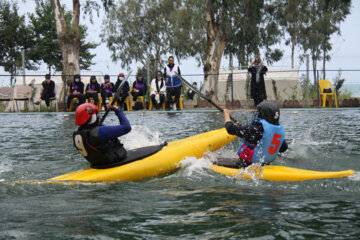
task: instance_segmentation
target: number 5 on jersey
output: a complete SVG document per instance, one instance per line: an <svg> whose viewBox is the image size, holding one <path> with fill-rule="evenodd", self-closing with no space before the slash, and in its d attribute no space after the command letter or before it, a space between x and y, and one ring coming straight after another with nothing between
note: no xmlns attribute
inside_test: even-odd
<svg viewBox="0 0 360 240"><path fill-rule="evenodd" d="M274 134L273 138L271 142L271 146L269 148L269 154L273 155L274 154L276 153L280 145L280 141L282 136L281 134Z"/></svg>

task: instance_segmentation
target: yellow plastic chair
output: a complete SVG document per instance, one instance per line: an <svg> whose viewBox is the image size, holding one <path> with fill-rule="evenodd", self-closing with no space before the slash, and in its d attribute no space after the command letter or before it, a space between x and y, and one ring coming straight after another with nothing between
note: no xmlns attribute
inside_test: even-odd
<svg viewBox="0 0 360 240"><path fill-rule="evenodd" d="M127 107L127 111L131 111L130 107L129 98L128 96L125 101ZM118 106L118 102L116 101L114 105L114 106Z"/></svg>
<svg viewBox="0 0 360 240"><path fill-rule="evenodd" d="M336 108L338 108L337 96L334 89L333 85L330 81L326 80L319 80L320 97L319 102L319 106L326 107L326 101L327 99L329 103L329 107L333 106L332 105L332 96L334 96L334 97ZM324 92L324 89L331 89L331 91L330 93Z"/></svg>
<svg viewBox="0 0 360 240"><path fill-rule="evenodd" d="M101 110L102 99L101 96L98 96L98 100L97 107ZM87 102L92 103L94 103L95 102L93 97L89 97L87 100Z"/></svg>
<svg viewBox="0 0 360 240"><path fill-rule="evenodd" d="M153 107L153 106L151 98L150 99L149 110L151 111ZM165 109L165 101L164 101L162 106L163 108L164 111ZM150 88L150 94L151 92L151 86ZM166 100L166 97L165 98Z"/></svg>
<svg viewBox="0 0 360 240"><path fill-rule="evenodd" d="M75 100L79 101L80 100L76 97L75 96L72 100L71 98L69 111L72 111L73 107L73 101ZM67 92L69 97L70 91L70 87L68 87L68 91Z"/></svg>
<svg viewBox="0 0 360 240"><path fill-rule="evenodd" d="M179 100L179 104L180 110L183 110L183 102L182 97L180 94ZM173 99L176 97L172 96Z"/></svg>
<svg viewBox="0 0 360 240"><path fill-rule="evenodd" d="M141 99L143 107L144 107L144 111L145 109L146 111L145 100L144 96L138 96L137 99ZM132 86L130 89L130 94L131 98L130 103L131 101L130 107L130 111L132 111L132 107L133 97L131 93L133 88Z"/></svg>

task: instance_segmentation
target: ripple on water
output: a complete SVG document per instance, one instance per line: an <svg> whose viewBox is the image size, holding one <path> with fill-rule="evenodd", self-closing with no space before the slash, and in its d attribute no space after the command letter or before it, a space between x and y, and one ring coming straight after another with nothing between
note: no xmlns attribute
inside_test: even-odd
<svg viewBox="0 0 360 240"><path fill-rule="evenodd" d="M219 155L225 157L234 156L239 140L221 150L199 159L189 157L182 161L180 169L174 173L133 183L125 182L113 184L93 183L77 183L55 184L47 182L48 178L87 167L87 163L75 152L72 142L72 132L74 128L74 115L64 118L63 114L43 115L32 115L28 118L18 115L1 115L2 123L0 143L0 238L39 239L59 238L68 239L102 238L107 239L172 239L223 238L228 239L251 238L274 239L280 238L293 239L330 239L334 238L357 239L360 232L357 223L360 216L360 203L358 198L360 189L358 162L360 154L360 125L353 123L360 115L360 111L299 111L296 115L289 111L281 111L281 122L285 127L289 150L285 156L277 159L276 164L316 170L342 170L352 168L357 172L349 178L317 180L293 183L235 179L218 174L208 169L212 159ZM223 127L222 115L210 113L185 113L175 116L164 113L142 113L131 112L126 114L133 126L133 131L122 139L128 149L179 139L209 130ZM233 113L243 125L252 119L252 113ZM105 124L114 125L118 120L110 114Z"/></svg>

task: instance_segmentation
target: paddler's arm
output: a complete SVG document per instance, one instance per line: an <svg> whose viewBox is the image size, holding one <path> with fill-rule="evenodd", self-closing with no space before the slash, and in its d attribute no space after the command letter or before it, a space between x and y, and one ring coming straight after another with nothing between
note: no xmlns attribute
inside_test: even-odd
<svg viewBox="0 0 360 240"><path fill-rule="evenodd" d="M120 123L120 125L114 126L100 126L98 132L99 137L104 141L105 141L119 137L126 134L131 131L131 127L129 122L124 113L115 107L111 106L110 102L107 107L114 111L118 118ZM110 105L111 107L108 106Z"/></svg>
<svg viewBox="0 0 360 240"><path fill-rule="evenodd" d="M228 133L232 135L236 135L243 138L244 137L245 127L244 127L240 125L236 125L232 122L231 117L230 119L231 114L230 110L229 110L225 108L223 111L225 126L226 129Z"/></svg>

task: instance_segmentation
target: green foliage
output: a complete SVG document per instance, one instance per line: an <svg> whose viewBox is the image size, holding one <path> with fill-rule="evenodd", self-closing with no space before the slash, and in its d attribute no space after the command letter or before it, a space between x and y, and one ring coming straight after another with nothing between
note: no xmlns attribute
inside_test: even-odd
<svg viewBox="0 0 360 240"><path fill-rule="evenodd" d="M336 94L339 95L340 95L340 90L343 85L345 81L345 78L341 78L341 70L339 70L334 80L333 79L333 84L335 91Z"/></svg>
<svg viewBox="0 0 360 240"><path fill-rule="evenodd" d="M341 92L338 96L338 99L342 99L340 100L346 99L350 99L354 96L352 96L352 92L348 89L345 89L345 90Z"/></svg>
<svg viewBox="0 0 360 240"><path fill-rule="evenodd" d="M10 73L10 84L13 85L13 81L14 77L17 73L22 64L21 50L25 50L25 53L30 55L26 59L25 64L25 68L31 70L36 70L36 59L33 58L31 53L29 53L34 45L33 37L32 33L29 28L25 24L25 20L24 16L19 16L16 3L11 4L5 1L0 0L0 66L4 67L5 71Z"/></svg>
<svg viewBox="0 0 360 240"><path fill-rule="evenodd" d="M318 86L313 84L306 78L305 74L302 74L300 78L300 84L302 92L303 99L306 99L306 93L307 85L309 85L309 99L317 99L318 93Z"/></svg>
<svg viewBox="0 0 360 240"><path fill-rule="evenodd" d="M270 63L280 60L283 54L281 50L277 49L270 49L273 45L279 42L281 33L278 22L278 13L277 0L270 3L256 0L246 0L244 1L229 1L234 4L229 8L225 18L224 31L228 37L228 43L224 53L227 55L232 54L236 55L240 64L246 66L251 62L251 58L260 55L260 49L265 49L265 60Z"/></svg>
<svg viewBox="0 0 360 240"><path fill-rule="evenodd" d="M62 55L58 40L55 21L51 6L51 4L47 1L38 1L38 3L34 14L29 14L30 22L30 27L34 34L36 46L34 48L34 53L38 59L47 64L50 72L52 68L58 71L62 71L63 68L62 63ZM83 25L80 25L80 69L88 70L93 63L92 60L95 56L95 54L91 54L90 50L96 48L99 44L85 41L87 34L87 27ZM67 11L65 14L65 19L67 35L70 36L71 29L72 15L72 11Z"/></svg>
<svg viewBox="0 0 360 240"><path fill-rule="evenodd" d="M314 79L316 68L317 70L316 62L323 59L323 66L325 69L325 62L330 60L331 56L327 53L333 48L330 42L331 36L335 33L340 34L340 29L339 25L346 17L350 12L351 0L303 0L307 3L305 11L306 24L303 24L301 32L302 36L301 41L301 45L305 52L309 50L310 52L313 63Z"/></svg>
<svg viewBox="0 0 360 240"><path fill-rule="evenodd" d="M161 0L157 1L145 0L128 0L120 3L112 8L104 22L104 27L101 35L102 40L106 42L108 47L112 53L112 59L115 61L121 60L121 67L129 66L133 61L146 65L146 61L148 57L154 59L153 67L151 66L153 72L162 67L164 63L167 59L168 55L173 54L180 60L189 56L196 56L204 45L204 29L202 21L199 19L202 14L193 14L200 8L199 1L189 0L185 1L175 0Z"/></svg>

